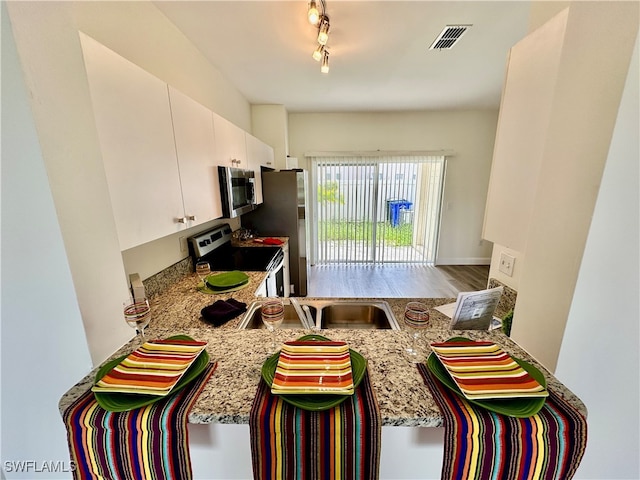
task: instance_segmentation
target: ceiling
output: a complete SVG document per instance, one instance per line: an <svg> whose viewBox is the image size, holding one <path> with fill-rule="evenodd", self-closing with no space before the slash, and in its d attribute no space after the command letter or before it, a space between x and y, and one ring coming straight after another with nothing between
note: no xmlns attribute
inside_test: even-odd
<svg viewBox="0 0 640 480"><path fill-rule="evenodd" d="M169 1L161 0L154 3L242 93L251 104L283 104L289 112L352 112L498 108L504 76L508 50L527 33L530 1L360 1L326 0L331 29L327 47L330 53L330 73L320 73L320 64L311 58L316 42L317 29L306 20L307 0L269 1ZM472 25L452 50L428 50L445 25Z"/></svg>

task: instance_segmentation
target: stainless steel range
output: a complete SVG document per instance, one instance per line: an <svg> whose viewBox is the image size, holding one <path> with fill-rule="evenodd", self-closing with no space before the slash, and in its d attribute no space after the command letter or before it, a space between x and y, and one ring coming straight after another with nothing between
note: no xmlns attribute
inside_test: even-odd
<svg viewBox="0 0 640 480"><path fill-rule="evenodd" d="M232 230L228 224L222 224L208 231L200 233L188 239L190 253L195 263L199 261L207 261L210 265L212 271L264 271L269 273L267 280L267 296L284 296L284 253L281 247L275 246L240 247L232 245Z"/></svg>

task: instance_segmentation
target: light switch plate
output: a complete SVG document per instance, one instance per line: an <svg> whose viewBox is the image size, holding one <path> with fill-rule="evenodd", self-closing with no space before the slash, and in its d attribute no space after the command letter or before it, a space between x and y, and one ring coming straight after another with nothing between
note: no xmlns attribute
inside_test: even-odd
<svg viewBox="0 0 640 480"><path fill-rule="evenodd" d="M509 276L513 276L513 270L515 261L515 257L512 256L505 253L501 253L499 267L499 271Z"/></svg>

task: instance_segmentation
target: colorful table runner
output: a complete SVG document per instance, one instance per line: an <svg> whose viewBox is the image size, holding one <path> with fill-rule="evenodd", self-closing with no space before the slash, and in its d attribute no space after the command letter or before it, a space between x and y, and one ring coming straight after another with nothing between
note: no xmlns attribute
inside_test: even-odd
<svg viewBox="0 0 640 480"><path fill-rule="evenodd" d="M187 421L188 412L218 365L211 361L199 377L181 390L148 406L125 412L108 412L98 405L90 389L67 408L63 416L68 435L68 442L72 461L75 465L74 478L81 479L147 480L191 479L192 475L188 446Z"/></svg>
<svg viewBox="0 0 640 480"><path fill-rule="evenodd" d="M315 480L328 479L369 480L378 478L379 470L381 423L379 408L367 373L353 395L337 406L325 411L305 411L287 403L280 396L272 394L267 383L261 379L251 410L250 423L253 476L255 480L278 479L296 479Z"/></svg>
<svg viewBox="0 0 640 480"><path fill-rule="evenodd" d="M442 479L491 479L510 480L569 479L573 477L585 451L587 439L587 424L585 418L563 399L551 390L542 410L529 418L517 418L500 415L472 405L440 383L424 364L419 364L418 369L444 416L445 438Z"/></svg>

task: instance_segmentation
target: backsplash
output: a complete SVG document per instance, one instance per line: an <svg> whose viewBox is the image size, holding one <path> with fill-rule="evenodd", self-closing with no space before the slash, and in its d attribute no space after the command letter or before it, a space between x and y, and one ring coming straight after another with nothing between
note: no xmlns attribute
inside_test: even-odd
<svg viewBox="0 0 640 480"><path fill-rule="evenodd" d="M494 278L490 278L488 284L488 288L493 288L501 286L504 288L503 293L496 309L495 315L500 318L503 318L506 313L515 308L517 296L517 291L507 286Z"/></svg>
<svg viewBox="0 0 640 480"><path fill-rule="evenodd" d="M143 283L147 297L150 298L161 293L166 289L179 281L188 275L192 274L194 271L193 259L190 255L184 259L143 281Z"/></svg>

